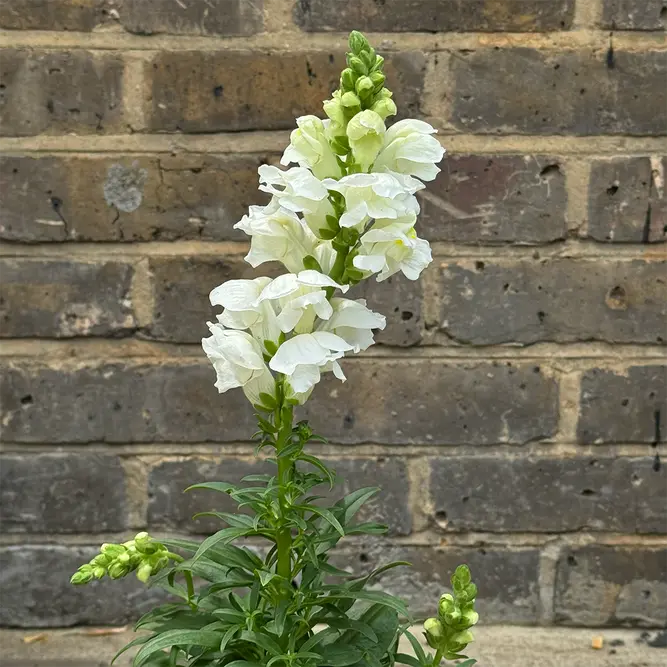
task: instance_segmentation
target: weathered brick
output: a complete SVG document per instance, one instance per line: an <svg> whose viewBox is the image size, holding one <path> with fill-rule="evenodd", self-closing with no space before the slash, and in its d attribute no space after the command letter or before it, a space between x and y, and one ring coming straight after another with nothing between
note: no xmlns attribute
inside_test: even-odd
<svg viewBox="0 0 667 667"><path fill-rule="evenodd" d="M667 366L631 366L625 373L601 369L591 369L584 374L581 382L580 413L577 429L578 440L583 443L655 443L667 441L667 429L664 424L667 414Z"/></svg>
<svg viewBox="0 0 667 667"><path fill-rule="evenodd" d="M593 458L512 458L448 457L431 461L431 490L435 520L441 528L458 532L469 530L500 532L558 532L586 530L635 533L667 533L667 506L654 502L666 489L667 475L665 467L655 470L651 456L640 458L597 459Z"/></svg>
<svg viewBox="0 0 667 667"><path fill-rule="evenodd" d="M457 0L360 0L353 2L346 0L297 0L295 7L295 20L307 31L347 31L355 29L372 32L401 32L478 31L542 31L567 29L571 27L574 11L574 0L502 0L495 2L484 0L469 0L463 3Z"/></svg>
<svg viewBox="0 0 667 667"><path fill-rule="evenodd" d="M88 133L117 129L121 126L122 114L122 84L123 62L118 56L103 53L92 53L81 50L69 51L48 51L17 49L1 49L0 54L0 135L20 136L69 132Z"/></svg>
<svg viewBox="0 0 667 667"><path fill-rule="evenodd" d="M434 182L419 194L422 210L419 224L428 240L481 244L518 243L529 244L546 243L564 238L566 231L565 213L567 201L563 168L558 158L539 155L456 155L446 157L441 165L442 171Z"/></svg>
<svg viewBox="0 0 667 667"><path fill-rule="evenodd" d="M232 36L246 36L261 31L263 27L263 0L207 0L207 2L181 3L170 0L123 0L120 16L121 23L128 31L143 34L163 33Z"/></svg>
<svg viewBox="0 0 667 667"><path fill-rule="evenodd" d="M365 281L356 289L350 290L349 298L365 298L369 308L386 316L387 324L385 330L375 332L375 343L405 347L418 344L422 337L422 301L423 291L421 282L409 281L401 274L397 274L379 283L374 280Z"/></svg>
<svg viewBox="0 0 667 667"><path fill-rule="evenodd" d="M442 330L456 341L477 345L513 342L527 344L543 341L570 342L596 340L621 343L659 343L663 341L667 313L666 286L666 262L641 260L625 261L609 260L543 259L510 261L462 261L445 264L443 268L444 290L442 313Z"/></svg>
<svg viewBox="0 0 667 667"><path fill-rule="evenodd" d="M149 329L149 335L157 339L184 342L199 342L204 337L210 335L206 325L206 321L215 321L215 313L221 312L221 308L213 308L209 301L209 295L212 289L230 279L253 278L257 273L240 259L234 260L201 257L193 258L182 257L166 258L157 258L149 259L149 269L152 275L153 289L153 322Z"/></svg>
<svg viewBox="0 0 667 667"><path fill-rule="evenodd" d="M127 527L126 520L125 481L122 467L119 457L94 454L10 454L0 457L0 497L2 530L6 532L57 533L120 531Z"/></svg>
<svg viewBox="0 0 667 667"><path fill-rule="evenodd" d="M33 546L22 545L0 548L0 582L3 592L3 604L0 608L0 626L33 628L42 627L63 627L77 625L98 625L121 626L135 619L165 599L165 594L156 588L148 588L132 576L116 581L106 578L81 587L72 586L69 582L70 577L80 565L90 560L98 551L97 547Z"/></svg>
<svg viewBox="0 0 667 667"><path fill-rule="evenodd" d="M152 470L149 479L149 526L174 529L200 533L211 533L225 525L216 519L208 517L192 518L195 514L213 510L218 511L237 512L236 504L226 495L204 490L194 490L184 494L183 490L193 484L206 481L223 481L238 484L244 476L252 474L275 474L276 469L274 465L262 461L226 458L218 463L201 459L192 459L162 462ZM364 506L357 516L360 521L378 521L389 525L394 534L409 534L411 530L411 518L407 499L409 486L405 463L398 459L348 459L325 462L338 472L336 488L330 493L327 487L317 488L317 494L337 499L356 489L369 486L382 486L382 492Z"/></svg>
<svg viewBox="0 0 667 667"><path fill-rule="evenodd" d="M0 337L31 337L35 336L64 338L86 336L123 335L134 330L135 322L131 303L128 298L133 271L130 265L112 261L94 263L68 260L33 259L0 259L0 272L3 276L0 291Z"/></svg>
<svg viewBox="0 0 667 667"><path fill-rule="evenodd" d="M267 196L258 191L257 167L269 157L256 155L221 156L183 155L154 158L58 157L0 157L0 191L4 192L0 206L0 238L24 242L73 241L163 241L181 239L214 240L246 240L246 235L233 229L233 225L246 213L249 205L267 203Z"/></svg>
<svg viewBox="0 0 667 667"><path fill-rule="evenodd" d="M354 572L367 572L381 565L398 560L410 562L413 567L400 567L388 571L377 578L375 587L398 595L409 603L411 612L418 617L434 616L439 595L450 587L450 577L458 565L466 562L471 569L473 578L480 590L476 606L484 623L536 623L539 604L538 599L538 580L539 552L532 548L507 549L486 547L480 548L415 546L403 546L379 543L370 543L359 548L335 552L332 560L337 566L347 568Z"/></svg>
<svg viewBox="0 0 667 667"><path fill-rule="evenodd" d="M455 127L463 131L500 134L571 134L580 135L613 134L646 135L667 133L667 89L663 84L667 71L667 51L632 52L614 51L612 56L605 51L543 51L527 48L494 50L486 49L458 53L449 60L453 85L451 105L451 118Z"/></svg>
<svg viewBox="0 0 667 667"><path fill-rule="evenodd" d="M636 157L632 158L616 158L609 160L595 160L592 165L589 187L588 236L600 241L627 243L649 243L667 240L667 196L664 190L664 176L667 171L667 158Z"/></svg>
<svg viewBox="0 0 667 667"><path fill-rule="evenodd" d="M665 5L664 0L603 0L601 22L601 27L613 30L664 30Z"/></svg>
<svg viewBox="0 0 667 667"><path fill-rule="evenodd" d="M313 427L333 441L350 444L368 442L395 444L465 444L522 443L550 436L556 431L558 420L558 385L537 367L482 364L448 366L441 361L390 361L370 359L345 361L344 368L350 381L343 385L328 376L301 413L312 416ZM0 392L4 441L39 442L230 442L247 441L255 426L251 408L240 390L218 396L213 386L214 372L207 362L161 360L160 364L124 364L120 362L78 367L12 363L0 375Z"/></svg>
<svg viewBox="0 0 667 667"><path fill-rule="evenodd" d="M206 363L189 362L167 363L151 365L111 363L74 368L18 365L2 371L0 395L4 422L3 439L30 442L149 442L180 441L187 442L248 440L256 428L251 408L241 391L229 392L221 398L213 386L215 378L212 367Z"/></svg>
<svg viewBox="0 0 667 667"><path fill-rule="evenodd" d="M106 14L104 7L107 0L9 0L0 6L0 28L4 29L31 30L69 30L85 32L92 31L95 26L104 21Z"/></svg>
<svg viewBox="0 0 667 667"><path fill-rule="evenodd" d="M342 386L330 378L312 395L304 410L316 430L335 442L353 444L365 442L395 444L493 444L502 442L521 443L548 437L556 431L558 391L556 380L546 377L539 367L486 364L449 365L440 360L391 361L369 359L345 362L344 369L349 381Z"/></svg>
<svg viewBox="0 0 667 667"><path fill-rule="evenodd" d="M647 627L664 627L667 622L667 551L663 548L590 545L579 548L571 548L564 550L558 563L555 596L556 621L569 625L599 626L606 625L637 625Z"/></svg>
<svg viewBox="0 0 667 667"><path fill-rule="evenodd" d="M232 131L262 129L288 129L293 127L295 116L318 113L322 103L338 86L339 74L345 60L341 52L279 53L254 53L239 51L199 52L170 52L159 53L145 68L152 92L148 105L149 125L152 130L194 132ZM405 52L388 58L386 72L401 103L401 111L411 116L418 112L425 67L425 56L418 52Z"/></svg>

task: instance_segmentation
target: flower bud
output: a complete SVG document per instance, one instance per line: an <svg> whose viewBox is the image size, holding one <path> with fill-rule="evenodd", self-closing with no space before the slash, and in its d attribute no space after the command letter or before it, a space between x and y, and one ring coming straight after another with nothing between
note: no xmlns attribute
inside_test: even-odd
<svg viewBox="0 0 667 667"><path fill-rule="evenodd" d="M449 613L456 608L456 604L452 595L447 593L443 595L440 599L439 606L439 612L442 617Z"/></svg>
<svg viewBox="0 0 667 667"><path fill-rule="evenodd" d="M455 634L448 639L447 646L448 650L454 653L457 653L465 649L468 644L472 642L474 638L471 632L467 630Z"/></svg>
<svg viewBox="0 0 667 667"><path fill-rule="evenodd" d="M359 98L355 93L350 91L345 93L341 96L341 102L342 106L350 109L355 108L360 108L361 102Z"/></svg>
<svg viewBox="0 0 667 667"><path fill-rule="evenodd" d="M114 560L111 556L107 554L97 554L90 562L91 564L97 566L106 567Z"/></svg>
<svg viewBox="0 0 667 667"><path fill-rule="evenodd" d="M347 128L347 134L355 161L365 172L375 160L383 145L386 130L383 119L372 110L365 110L353 117L350 121Z"/></svg>
<svg viewBox="0 0 667 667"><path fill-rule="evenodd" d="M153 566L148 562L144 562L137 570L136 575L139 580L143 583L147 583L153 571Z"/></svg>
<svg viewBox="0 0 667 667"><path fill-rule="evenodd" d="M370 77L369 77L373 84L375 92L379 92L382 88L386 79L384 74L376 71L371 73Z"/></svg>
<svg viewBox="0 0 667 667"><path fill-rule="evenodd" d="M461 622L465 624L468 628L473 626L477 623L479 619L479 615L476 611L472 610L468 610L462 613Z"/></svg>
<svg viewBox="0 0 667 667"><path fill-rule="evenodd" d="M368 50L370 46L365 36L359 31L353 30L350 34L348 42L351 50L354 54L358 54L363 51Z"/></svg>
<svg viewBox="0 0 667 667"><path fill-rule="evenodd" d="M83 585L89 583L93 578L93 573L91 569L84 566L73 574L69 582L74 585Z"/></svg>
<svg viewBox="0 0 667 667"><path fill-rule="evenodd" d="M105 568L101 566L98 566L93 568L92 573L94 578L97 579L101 579L105 576L106 572Z"/></svg>
<svg viewBox="0 0 667 667"><path fill-rule="evenodd" d="M360 57L354 56L349 56L348 61L349 67L358 75L368 75L368 69L366 65Z"/></svg>
<svg viewBox="0 0 667 667"><path fill-rule="evenodd" d="M461 611L455 607L441 616L445 622L448 626L453 627L458 625L461 619Z"/></svg>
<svg viewBox="0 0 667 667"><path fill-rule="evenodd" d="M397 112L397 108L395 103L391 99L387 98L382 98L374 103L371 109L376 113L384 120L389 116L394 116Z"/></svg>
<svg viewBox="0 0 667 667"><path fill-rule="evenodd" d="M382 71L385 60L382 56L376 55L375 62L373 68L374 71Z"/></svg>
<svg viewBox="0 0 667 667"><path fill-rule="evenodd" d="M375 50L369 46L368 50L362 51L359 55L362 60L366 66L368 71L370 72L374 66L376 57Z"/></svg>
<svg viewBox="0 0 667 667"><path fill-rule="evenodd" d="M459 565L452 576L451 581L454 588L456 588L457 584L462 588L466 586L471 583L471 576L470 569L465 565Z"/></svg>
<svg viewBox="0 0 667 667"><path fill-rule="evenodd" d="M124 551L124 552L120 554L116 557L115 562L117 562L123 564L129 564L131 559L131 555L128 551Z"/></svg>
<svg viewBox="0 0 667 667"><path fill-rule="evenodd" d="M118 562L116 562L109 567L108 573L109 577L113 579L118 579L123 577L127 575L130 571L129 566L123 564Z"/></svg>
<svg viewBox="0 0 667 667"><path fill-rule="evenodd" d="M425 635L430 646L437 649L441 645L445 635L444 629L438 618L429 618L423 624Z"/></svg>
<svg viewBox="0 0 667 667"><path fill-rule="evenodd" d="M354 90L355 84L356 76L354 72L351 68L347 68L342 71L341 76L341 86L345 91L349 91Z"/></svg>
<svg viewBox="0 0 667 667"><path fill-rule="evenodd" d="M119 556L120 554L125 552L125 547L119 544L115 544L105 543L100 548L101 553L106 555L113 559Z"/></svg>
<svg viewBox="0 0 667 667"><path fill-rule="evenodd" d="M374 85L371 79L367 76L362 76L358 78L355 85L355 89L358 95L361 99L365 99L372 93L374 89Z"/></svg>

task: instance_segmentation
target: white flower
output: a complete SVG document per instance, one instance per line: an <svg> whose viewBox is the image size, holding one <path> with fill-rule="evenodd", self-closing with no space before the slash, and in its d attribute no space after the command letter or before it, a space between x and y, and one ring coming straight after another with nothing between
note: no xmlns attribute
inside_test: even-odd
<svg viewBox="0 0 667 667"><path fill-rule="evenodd" d="M373 329L384 329L386 325L386 318L382 315L367 309L365 299L353 300L341 298L334 298L330 300L333 308L333 314L328 320L321 323L318 327L318 331L329 331L339 336L352 346L352 351L356 353L369 347L374 344Z"/></svg>
<svg viewBox="0 0 667 667"><path fill-rule="evenodd" d="M267 261L281 261L290 272L297 272L304 268L303 261L306 256L314 254L318 241L307 225L293 212L282 207L278 199L274 199L267 207L251 206L249 214L244 216L233 228L241 230L252 237L251 249L245 259L251 266L256 267Z"/></svg>
<svg viewBox="0 0 667 667"><path fill-rule="evenodd" d="M409 280L417 280L422 272L432 260L431 250L428 242L417 237L414 227L415 217L410 216L401 220L378 220L369 231L362 236L360 253L353 260L354 266L360 270L378 274L377 281L382 281L401 270Z"/></svg>
<svg viewBox="0 0 667 667"><path fill-rule="evenodd" d="M266 284L255 303L259 306L265 302L271 302L278 313L276 322L283 333L294 331L298 334L312 332L316 317L325 320L330 318L333 313L333 309L327 297L326 288L337 288L345 292L350 288L345 285L340 285L327 276L313 270L305 270L297 274L285 274Z"/></svg>
<svg viewBox="0 0 667 667"><path fill-rule="evenodd" d="M264 352L266 350L265 341L269 341L278 346L281 332L276 313L271 303L267 301L260 302L259 298L265 287L272 282L269 277L260 277L253 280L230 280L215 288L210 294L210 301L213 306L223 306L224 312L217 316L218 321L227 328L242 330L248 329L253 337L259 342Z"/></svg>
<svg viewBox="0 0 667 667"><path fill-rule="evenodd" d="M241 387L252 404L261 404L260 393L275 395L275 385L273 377L263 359L261 348L255 339L246 332L234 330L227 330L220 324L207 323L213 336L202 339L202 346L209 359L212 363L217 375L216 388L222 393L234 388Z"/></svg>
<svg viewBox="0 0 667 667"><path fill-rule="evenodd" d="M339 380L345 381L345 377L337 360L343 357L345 352L354 349L344 339L330 332L319 331L312 333L298 335L284 342L270 362L270 366L274 371L285 374L292 389L295 394L305 394L310 391L319 380L322 372L332 371Z"/></svg>
<svg viewBox="0 0 667 667"><path fill-rule="evenodd" d="M384 140L384 145L374 164L374 170L381 172L393 172L419 178L425 181L432 181L441 170L435 165L443 159L445 151L436 138L430 136L438 131L424 121L412 119L406 119L396 123L387 130Z"/></svg>
<svg viewBox="0 0 667 667"><path fill-rule="evenodd" d="M341 169L329 142L327 129L331 121L323 121L315 116L310 115L301 117L296 120L298 128L291 133L290 144L283 154L281 161L282 166L297 162L301 167L306 167L311 169L316 178L321 179L328 177L337 178L341 176Z"/></svg>
<svg viewBox="0 0 667 667"><path fill-rule="evenodd" d="M322 183L328 188L341 193L345 197L346 209L339 221L340 227L356 227L361 228L371 218L375 219L379 218L394 219L410 214L416 215L420 211L418 201L413 195L418 190L425 186L413 179L402 181L389 174L371 173L373 174L354 174L346 176L338 181L327 179Z"/></svg>
<svg viewBox="0 0 667 667"><path fill-rule="evenodd" d="M294 167L285 171L269 165L261 165L258 170L260 178L260 190L272 194L283 208L296 213L302 213L305 220L312 231L317 235L319 229L327 227L326 216L334 213L333 208L328 198L329 194L326 186L312 174L310 170L302 167Z"/></svg>
<svg viewBox="0 0 667 667"><path fill-rule="evenodd" d="M328 133L330 137L345 135L345 127L347 122L341 99L342 94L340 90L336 90L333 94L331 99L324 101L323 106L325 113L331 121L331 125L327 129Z"/></svg>
<svg viewBox="0 0 667 667"><path fill-rule="evenodd" d="M352 118L348 124L347 133L349 144L355 160L361 167L364 172L368 170L375 160L383 145L386 129L383 119L375 112L371 110L364 110Z"/></svg>

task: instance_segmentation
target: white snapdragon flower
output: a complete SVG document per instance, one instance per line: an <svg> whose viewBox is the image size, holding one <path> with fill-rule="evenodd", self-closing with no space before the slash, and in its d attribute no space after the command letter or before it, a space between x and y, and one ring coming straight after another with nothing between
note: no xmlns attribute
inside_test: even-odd
<svg viewBox="0 0 667 667"><path fill-rule="evenodd" d="M329 277L314 270L305 270L297 274L285 274L266 284L255 303L259 306L266 302L270 302L278 313L277 318L277 324L282 332L287 333L294 331L298 334L309 333L313 330L316 317L325 320L330 318L333 313L333 309L327 297L326 288L338 288L345 293L350 287L346 285L340 285Z"/></svg>
<svg viewBox="0 0 667 667"><path fill-rule="evenodd" d="M356 163L361 166L362 171L366 172L375 160L383 146L386 129L382 117L372 110L364 110L351 119L347 127L347 137Z"/></svg>
<svg viewBox="0 0 667 667"><path fill-rule="evenodd" d="M244 216L233 228L241 230L251 237L251 249L245 259L251 266L256 267L267 261L280 261L290 272L297 272L303 269L303 260L306 256L314 254L318 241L308 226L292 211L282 207L278 199L274 199L267 207L251 206L249 214Z"/></svg>
<svg viewBox="0 0 667 667"><path fill-rule="evenodd" d="M202 345L204 350L214 367L217 377L215 385L220 393L226 392L230 389L241 387L252 404L261 404L260 394L265 393L275 396L275 385L273 376L264 361L261 348L256 340L249 334L243 331L225 329L221 324L207 323L213 336L202 339Z"/></svg>
<svg viewBox="0 0 667 667"><path fill-rule="evenodd" d="M322 181L318 180L309 169L301 167L295 167L285 170L269 165L261 165L258 170L260 181L259 190L272 194L280 204L284 208L295 213L302 213L305 220L312 231L317 234L318 230L327 227L326 216L335 213L328 198L329 194L327 188Z"/></svg>
<svg viewBox="0 0 667 667"><path fill-rule="evenodd" d="M350 351L354 348L342 338L330 332L318 331L295 336L282 344L270 362L270 368L276 372L285 374L292 391L297 395L306 395L320 379L322 372L332 371L336 377L342 381L346 379L337 360L343 357L346 351Z"/></svg>
<svg viewBox="0 0 667 667"><path fill-rule="evenodd" d="M414 226L415 216L409 216L400 220L379 220L361 237L361 247L358 255L354 257L353 263L356 268L366 272L377 273L377 282L382 281L400 271L410 280L417 280L422 272L432 260L431 248L426 240L418 238Z"/></svg>
<svg viewBox="0 0 667 667"><path fill-rule="evenodd" d="M267 301L260 301L261 292L273 281L267 277L260 277L253 280L230 280L215 288L210 294L210 301L213 306L222 306L225 311L216 317L220 323L227 328L241 330L247 329L262 347L263 351L267 351L264 341L270 341L277 346L282 332L278 323L277 314L271 302Z"/></svg>
<svg viewBox="0 0 667 667"><path fill-rule="evenodd" d="M287 165L291 163L296 163L303 167L310 168L316 178L321 179L329 177L338 178L341 174L341 169L335 154L331 147L328 136L328 127L332 121L323 121L315 116L310 115L301 117L296 120L298 128L291 133L290 144L285 151L281 160L281 165Z"/></svg>
<svg viewBox="0 0 667 667"><path fill-rule="evenodd" d="M346 176L338 181L331 179L326 179L322 182L326 187L342 194L345 199L346 209L339 221L340 227L362 227L368 220L380 218L395 219L410 214L416 215L420 209L414 193L425 186L414 179L409 182L400 180L389 174L371 173L373 174L354 174Z"/></svg>
<svg viewBox="0 0 667 667"><path fill-rule="evenodd" d="M423 121L414 119L406 119L396 123L388 129L384 138L384 144L374 163L374 171L383 172L395 172L399 174L416 177L424 181L432 181L441 170L435 165L442 160L445 151L436 138L431 135L437 132L431 125Z"/></svg>
<svg viewBox="0 0 667 667"><path fill-rule="evenodd" d="M386 318L382 315L367 309L365 299L352 300L343 298L334 298L330 300L333 308L333 315L327 320L322 322L318 327L318 331L329 331L339 336L351 346L354 354L367 349L374 343L373 329L384 329L386 325Z"/></svg>

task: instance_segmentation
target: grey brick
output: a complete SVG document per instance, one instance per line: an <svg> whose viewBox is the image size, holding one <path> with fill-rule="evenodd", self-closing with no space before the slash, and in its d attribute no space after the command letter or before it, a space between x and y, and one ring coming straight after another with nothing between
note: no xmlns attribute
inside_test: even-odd
<svg viewBox="0 0 667 667"><path fill-rule="evenodd" d="M312 417L313 428L336 442L351 444L369 442L393 444L492 444L501 442L522 443L551 436L558 427L558 385L535 366L480 364L449 366L439 360L393 361L370 359L345 361L348 384L327 377L299 415ZM40 442L228 442L247 441L256 428L251 408L240 390L219 396L213 386L214 372L206 362L164 360L159 364L112 363L56 366L15 363L6 366L0 376L0 393L5 441Z"/></svg>
<svg viewBox="0 0 667 667"><path fill-rule="evenodd" d="M592 135L601 134L662 135L667 133L667 90L663 84L667 70L667 53L656 51L629 52L615 51L612 59L603 51L541 51L528 48L498 50L484 49L452 54L450 75L453 79L451 119L457 129L468 132L502 134L561 134Z"/></svg>
<svg viewBox="0 0 667 667"><path fill-rule="evenodd" d="M355 549L345 549L334 553L333 564L361 573L393 561L402 560L412 563L412 567L401 567L387 571L377 579L375 587L400 596L410 605L411 612L418 618L434 615L440 595L450 589L450 577L458 565L464 563L468 564L479 589L479 596L476 606L484 624L500 623L523 624L536 622L538 611L538 574L539 552L532 548L507 549L495 547L403 546L381 543L370 543Z"/></svg>
<svg viewBox="0 0 667 667"><path fill-rule="evenodd" d="M8 454L0 457L0 523L4 532L61 533L119 531L127 528L126 517L125 478L119 457L94 454Z"/></svg>
<svg viewBox="0 0 667 667"><path fill-rule="evenodd" d="M588 236L600 241L627 243L653 243L667 240L667 197L664 191L661 174L667 172L667 158L653 160L647 156L634 158L616 158L609 160L596 160L592 163L589 191Z"/></svg>
<svg viewBox="0 0 667 667"><path fill-rule="evenodd" d="M271 158L267 155L204 156L188 155L137 158L10 156L0 157L0 189L3 193L0 209L0 238L24 242L73 241L167 241L179 239L212 240L247 240L242 232L233 230L233 226L247 211L249 204L267 204L267 196L257 190L257 167ZM119 210L105 195L105 187L127 192L129 187L134 187L134 210ZM114 174L117 169L140 171L144 178L140 184L122 185Z"/></svg>
<svg viewBox="0 0 667 667"><path fill-rule="evenodd" d="M36 336L64 338L86 336L124 335L132 332L136 325L132 305L129 299L130 285L133 273L131 265L118 262L89 262L21 258L0 260L0 271L3 285L0 289L0 337L32 337Z"/></svg>
<svg viewBox="0 0 667 667"><path fill-rule="evenodd" d="M567 29L571 27L574 13L574 0L502 0L490 4L484 0L468 0L462 3L456 0L355 0L296 0L294 12L296 21L303 29L311 31L347 31L355 29L372 32L498 31L527 32Z"/></svg>
<svg viewBox="0 0 667 667"><path fill-rule="evenodd" d="M644 31L659 30L664 30L665 26L664 19L666 6L663 0L603 0L601 23L601 27L613 30L640 30Z"/></svg>
<svg viewBox="0 0 667 667"><path fill-rule="evenodd" d="M123 0L120 16L121 23L128 31L141 34L161 33L229 36L248 36L261 31L263 27L263 0L207 0L206 2L180 3L169 0Z"/></svg>
<svg viewBox="0 0 667 667"><path fill-rule="evenodd" d="M655 443L667 441L667 428L665 424L667 417L667 366L633 366L622 372L600 369L590 369L582 376L580 399L580 413L577 429L577 437L581 443Z"/></svg>
<svg viewBox="0 0 667 667"><path fill-rule="evenodd" d="M663 343L667 310L667 262L639 260L634 261L562 259L533 259L529 260L472 261L466 260L446 264L443 268L444 292L441 320L442 331L458 342L477 345L508 343L530 344L541 341L571 342L596 340L614 343Z"/></svg>
<svg viewBox="0 0 667 667"><path fill-rule="evenodd" d="M1 49L0 54L0 135L25 136L43 133L56 134L69 132L90 133L119 129L122 124L122 85L123 63L119 57L102 52L94 54L83 50L65 51L47 51L20 49Z"/></svg>
<svg viewBox="0 0 667 667"><path fill-rule="evenodd" d="M247 51L187 52L170 51L159 53L145 68L152 94L148 111L150 129L161 131L203 132L265 129L292 129L295 116L318 113L322 103L338 86L340 71L344 62L344 54L340 52L284 53L251 53ZM402 112L412 116L418 109L425 68L425 56L420 53L406 52L387 58L386 73L396 94L400 96Z"/></svg>
<svg viewBox="0 0 667 667"><path fill-rule="evenodd" d="M3 592L3 604L0 608L0 625L25 628L64 627L76 625L119 626L134 620L165 599L165 595L157 589L148 589L133 576L117 581L106 579L93 582L84 587L74 587L69 582L70 577L80 565L90 560L99 550L95 547L83 546L79 547L22 545L0 548L0 582Z"/></svg>
<svg viewBox="0 0 667 667"><path fill-rule="evenodd" d="M555 597L556 621L569 625L601 626L636 625L646 627L664 627L667 622L667 552L663 547L621 546L592 545L579 548L574 547L564 550L558 563Z"/></svg>
<svg viewBox="0 0 667 667"><path fill-rule="evenodd" d="M431 461L431 490L434 513L433 520L448 531L534 532L599 531L634 533L667 533L667 507L655 501L663 494L667 481L665 466L655 471L652 456L639 458L598 459L594 458L535 458L447 457Z"/></svg>
<svg viewBox="0 0 667 667"><path fill-rule="evenodd" d="M328 377L306 404L304 412L311 420L315 429L333 441L349 444L365 443L410 444L491 444L502 442L521 443L546 438L556 432L558 417L558 386L554 380L546 377L537 366L516 366L501 364L475 364L451 365L435 359L403 361L367 360L343 364L349 381L342 386Z"/></svg>
<svg viewBox="0 0 667 667"><path fill-rule="evenodd" d="M529 244L546 243L564 238L566 231L565 213L567 202L564 180L564 170L558 158L527 155L455 155L446 157L441 165L442 173L419 194L422 210L419 223L424 234L430 240L477 244L495 244L508 243Z"/></svg>
<svg viewBox="0 0 667 667"><path fill-rule="evenodd" d="M218 463L199 459L192 459L162 462L151 471L149 480L149 523L151 527L176 529L199 533L212 533L224 525L217 519L208 517L192 518L196 513L212 511L238 512L236 504L226 495L204 490L194 490L184 494L184 489L193 484L206 481L222 481L238 484L244 476L252 474L276 474L275 465L254 459L243 459L225 458ZM330 492L326 486L318 487L315 494L327 497L333 501L359 488L374 486L382 487L382 492L372 499L357 515L358 521L374 521L384 523L390 526L394 534L409 534L411 530L411 517L408 505L409 485L405 463L397 458L383 459L350 459L325 461L338 473L336 487Z"/></svg>
<svg viewBox="0 0 667 667"><path fill-rule="evenodd" d="M104 5L109 0L9 0L0 6L0 28L4 29L27 30L70 30L84 32L91 32L95 26L104 21L105 17Z"/></svg>

